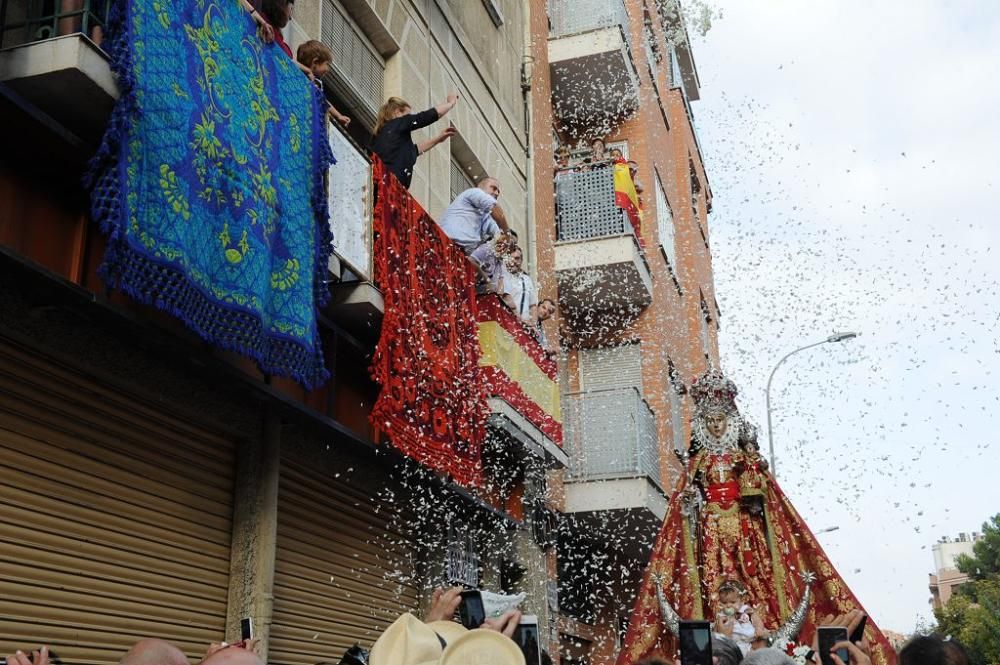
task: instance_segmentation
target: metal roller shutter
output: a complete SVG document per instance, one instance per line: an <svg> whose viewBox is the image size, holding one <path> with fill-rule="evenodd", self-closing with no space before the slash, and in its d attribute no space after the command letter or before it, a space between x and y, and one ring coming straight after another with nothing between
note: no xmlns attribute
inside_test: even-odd
<svg viewBox="0 0 1000 665"><path fill-rule="evenodd" d="M280 479L277 548L274 593L275 597L268 661L274 665L309 665L323 661L338 662L344 651L357 642L368 648L382 631L403 612L415 610L420 600L409 544L389 525L389 511L376 499L339 479L332 479L313 470L283 462Z"/></svg>
<svg viewBox="0 0 1000 665"><path fill-rule="evenodd" d="M639 343L631 343L622 345L580 350L579 357L582 390L591 391L635 387L643 395L641 356Z"/></svg>
<svg viewBox="0 0 1000 665"><path fill-rule="evenodd" d="M129 646L141 637L160 637L175 643L191 656L203 655L206 644L224 634L229 573L234 442L198 427L190 421L95 382L74 371L0 340L0 511L0 653L47 642L66 664L114 665Z"/></svg>

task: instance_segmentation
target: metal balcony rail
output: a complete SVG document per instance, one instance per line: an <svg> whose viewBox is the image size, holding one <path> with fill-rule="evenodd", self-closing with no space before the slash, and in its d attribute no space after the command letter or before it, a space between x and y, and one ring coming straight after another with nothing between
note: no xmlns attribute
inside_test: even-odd
<svg viewBox="0 0 1000 665"><path fill-rule="evenodd" d="M22 45L59 36L82 33L98 44L103 41L111 0L0 0L0 48Z"/></svg>
<svg viewBox="0 0 1000 665"><path fill-rule="evenodd" d="M581 240L621 235L627 233L635 234L626 212L615 203L614 169L606 165L587 169L575 168L564 169L556 172L555 179L557 227L557 241Z"/></svg>
<svg viewBox="0 0 1000 665"><path fill-rule="evenodd" d="M631 49L632 43L627 11L623 0L548 0L548 11L550 22L550 36L557 37L619 25Z"/></svg>
<svg viewBox="0 0 1000 665"><path fill-rule="evenodd" d="M611 479L643 476L651 480L662 490L663 486L660 470L655 415L635 387L572 393L563 396L564 447L570 459L569 480L588 480Z"/></svg>

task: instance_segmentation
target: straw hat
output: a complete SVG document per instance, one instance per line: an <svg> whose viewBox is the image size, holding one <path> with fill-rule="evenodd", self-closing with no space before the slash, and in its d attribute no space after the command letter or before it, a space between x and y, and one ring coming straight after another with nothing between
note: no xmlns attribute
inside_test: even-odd
<svg viewBox="0 0 1000 665"><path fill-rule="evenodd" d="M467 628L457 622L448 620L433 621L427 624L446 644L450 644L461 636L468 632Z"/></svg>
<svg viewBox="0 0 1000 665"><path fill-rule="evenodd" d="M526 665L524 656L515 642L498 632L486 629L476 629L467 632L450 642L436 665Z"/></svg>
<svg viewBox="0 0 1000 665"><path fill-rule="evenodd" d="M441 642L432 628L409 613L404 613L381 634L373 646L369 656L369 665L419 665L425 663L437 663L443 652Z"/></svg>

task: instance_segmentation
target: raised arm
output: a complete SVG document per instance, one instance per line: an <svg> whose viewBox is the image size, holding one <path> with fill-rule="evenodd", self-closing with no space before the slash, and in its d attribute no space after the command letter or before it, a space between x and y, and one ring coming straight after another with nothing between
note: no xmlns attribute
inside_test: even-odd
<svg viewBox="0 0 1000 665"><path fill-rule="evenodd" d="M417 144L418 150L418 154L423 154L435 146L453 136L457 133L457 129L452 126L448 126L437 135L429 140Z"/></svg>
<svg viewBox="0 0 1000 665"><path fill-rule="evenodd" d="M257 25L259 34L262 40L266 43L272 43L274 36L273 27L268 23L263 18L251 3L247 0L241 0L241 4L244 8L251 16Z"/></svg>
<svg viewBox="0 0 1000 665"><path fill-rule="evenodd" d="M458 94L455 92L451 92L447 97L446 101L436 106L435 107L439 118L447 114L456 104L459 98Z"/></svg>

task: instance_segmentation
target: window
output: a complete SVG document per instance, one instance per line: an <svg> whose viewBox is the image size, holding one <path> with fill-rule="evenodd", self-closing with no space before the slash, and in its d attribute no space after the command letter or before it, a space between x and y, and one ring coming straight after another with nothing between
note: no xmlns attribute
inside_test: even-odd
<svg viewBox="0 0 1000 665"><path fill-rule="evenodd" d="M702 237L705 248L709 247L708 239L700 215L700 199L702 188L693 161L689 160L689 169L691 193L691 205L692 217Z"/></svg>
<svg viewBox="0 0 1000 665"><path fill-rule="evenodd" d="M668 396L671 412L671 426L673 437L674 450L683 455L687 448L683 403L684 385L671 359L667 357L668 369Z"/></svg>
<svg viewBox="0 0 1000 665"><path fill-rule="evenodd" d="M655 180L655 199L659 242L669 267L675 278L679 279L676 255L675 230L672 211L668 200L663 189L658 172L654 170Z"/></svg>
<svg viewBox="0 0 1000 665"><path fill-rule="evenodd" d="M499 28L504 23L504 19L498 0L483 0L483 4L487 11L495 27Z"/></svg>
<svg viewBox="0 0 1000 665"><path fill-rule="evenodd" d="M384 60L362 31L348 16L336 0L326 0L323 6L321 37L323 42L332 49L334 55L331 70L325 79L337 96L347 101L350 110L373 126L378 110L383 102L382 88L385 64ZM340 108L341 113L348 110Z"/></svg>
<svg viewBox="0 0 1000 665"><path fill-rule="evenodd" d="M466 171L453 156L451 160L450 177L450 187L451 201L464 191L474 186L474 184Z"/></svg>
<svg viewBox="0 0 1000 665"><path fill-rule="evenodd" d="M671 70L670 83L670 88L682 88L683 86L682 76L677 55L676 47L671 44L669 51L670 66Z"/></svg>
<svg viewBox="0 0 1000 665"><path fill-rule="evenodd" d="M703 353L706 359L711 358L711 341L710 332L711 316L706 302L702 293L700 301L701 315L699 318L700 324L701 342Z"/></svg>

